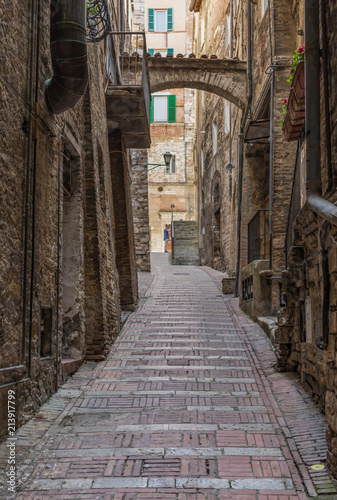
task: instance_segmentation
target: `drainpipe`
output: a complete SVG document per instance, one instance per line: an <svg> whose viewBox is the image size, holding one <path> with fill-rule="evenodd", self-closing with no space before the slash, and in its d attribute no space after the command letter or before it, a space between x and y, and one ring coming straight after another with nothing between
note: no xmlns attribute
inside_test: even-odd
<svg viewBox="0 0 337 500"><path fill-rule="evenodd" d="M322 317L322 327L323 331L321 336L316 339L316 344L318 348L322 350L326 350L328 346L329 334L329 317L330 295L330 281L329 264L328 255L327 240L331 226L330 222L325 220L321 225L320 236L320 240L322 252L321 251L322 259L322 274L323 294Z"/></svg>
<svg viewBox="0 0 337 500"><path fill-rule="evenodd" d="M270 100L270 135L269 150L270 148L269 157L269 268L272 272L273 260L273 192L274 170L273 166L274 138L274 103L275 81L275 71L273 67L271 77Z"/></svg>
<svg viewBox="0 0 337 500"><path fill-rule="evenodd" d="M320 55L319 32L317 28L317 19L319 19L319 3L315 0L305 0L305 45L306 49L305 60L305 86L306 90L305 101L306 110L305 127L306 151L306 173L307 203L313 211L325 219L329 221L332 225L337 226L337 207L333 204L326 200L321 195L321 176L320 153Z"/></svg>
<svg viewBox="0 0 337 500"><path fill-rule="evenodd" d="M306 49L305 58L305 104L306 108L305 127L306 151L306 179L307 191L317 193L321 193L320 136L320 35L317 26L317 19L319 19L319 2L316 0L305 0L305 45Z"/></svg>
<svg viewBox="0 0 337 500"><path fill-rule="evenodd" d="M243 173L243 150L244 144L243 135L243 131L242 127L239 136L239 170L238 175L239 177L238 182L239 186L238 191L238 213L237 236L238 243L237 262L236 273L235 292L234 296L238 298L239 290L239 280L240 270L241 248L241 230L242 208L242 195Z"/></svg>
<svg viewBox="0 0 337 500"><path fill-rule="evenodd" d="M49 109L53 114L58 114L74 107L79 100L85 93L89 78L86 31L86 0L53 0L53 9L51 15L51 39L50 41L52 62L54 74L52 78L45 83L46 91L46 98Z"/></svg>
<svg viewBox="0 0 337 500"><path fill-rule="evenodd" d="M322 44L323 73L324 79L324 95L325 117L325 127L326 145L327 163L328 183L326 191L325 190L324 195L326 195L332 191L333 187L333 174L332 161L331 138L330 116L329 93L328 61L327 33L326 12L326 8L325 1L320 2L321 8L321 22Z"/></svg>
<svg viewBox="0 0 337 500"><path fill-rule="evenodd" d="M244 146L243 133L245 125L251 105L253 96L252 60L252 41L251 0L247 0L247 22L248 28L247 35L248 39L247 56L247 71L249 90L248 101L242 121L241 130L239 136L239 149L238 188L238 210L237 233L238 247L236 272L235 293L235 297L238 297L239 289L240 260L241 256L241 231L242 209L242 194L243 172L243 157L244 153L243 150Z"/></svg>

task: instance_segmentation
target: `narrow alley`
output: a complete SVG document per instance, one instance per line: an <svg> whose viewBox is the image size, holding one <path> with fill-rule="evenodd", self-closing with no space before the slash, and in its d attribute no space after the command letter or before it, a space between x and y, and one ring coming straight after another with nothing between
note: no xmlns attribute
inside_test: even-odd
<svg viewBox="0 0 337 500"><path fill-rule="evenodd" d="M325 420L298 382L295 374L277 373L274 368L275 358L269 341L264 332L239 309L238 300L222 294L219 285L222 274L210 268L189 266L170 266L166 254L152 254L152 274L140 273L141 299L139 307L127 320L106 361L98 363L85 363L17 434L18 476L17 495L2 497L22 500L55 499L174 500L303 500L321 495L337 498L337 492L324 467L327 450L325 439ZM1 461L7 458L6 442L0 446Z"/></svg>

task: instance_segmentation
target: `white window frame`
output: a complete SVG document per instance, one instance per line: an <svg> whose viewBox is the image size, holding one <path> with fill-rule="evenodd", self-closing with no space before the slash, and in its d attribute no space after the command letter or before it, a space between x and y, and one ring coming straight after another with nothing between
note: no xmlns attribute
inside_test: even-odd
<svg viewBox="0 0 337 500"><path fill-rule="evenodd" d="M224 130L225 134L231 133L230 132L230 102L226 100L224 102Z"/></svg>
<svg viewBox="0 0 337 500"><path fill-rule="evenodd" d="M218 150L218 129L217 118L215 118L212 123L212 142L213 156L215 156Z"/></svg>
<svg viewBox="0 0 337 500"><path fill-rule="evenodd" d="M176 155L177 154L172 154L172 159L171 157L170 163L167 167L166 165L165 173L168 174L176 174L177 172ZM173 165L174 167L174 172L173 169Z"/></svg>
<svg viewBox="0 0 337 500"><path fill-rule="evenodd" d="M261 0L261 20L262 20L267 9L268 8L269 0Z"/></svg>
<svg viewBox="0 0 337 500"><path fill-rule="evenodd" d="M158 32L160 33L167 32L167 9L155 9L154 18L154 32ZM157 28L157 13L160 12L164 12L165 14L165 29L159 31Z"/></svg>
<svg viewBox="0 0 337 500"><path fill-rule="evenodd" d="M168 121L168 95L159 94L153 96L153 122L156 123L167 123ZM161 120L156 119L155 115L156 113L156 100L159 98L164 99L165 97L166 103L166 119L159 119Z"/></svg>
<svg viewBox="0 0 337 500"><path fill-rule="evenodd" d="M167 55L167 49L154 49L154 53L157 54L155 53L160 53L162 57L166 57Z"/></svg>
<svg viewBox="0 0 337 500"><path fill-rule="evenodd" d="M230 45L231 25L230 7L227 10L225 18L225 51Z"/></svg>
<svg viewBox="0 0 337 500"><path fill-rule="evenodd" d="M205 42L205 20L203 19L201 19L200 24L200 48L202 48Z"/></svg>

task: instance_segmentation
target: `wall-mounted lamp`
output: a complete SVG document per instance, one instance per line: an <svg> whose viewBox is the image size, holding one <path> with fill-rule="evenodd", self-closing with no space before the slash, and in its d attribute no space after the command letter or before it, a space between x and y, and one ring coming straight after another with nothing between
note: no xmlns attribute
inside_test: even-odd
<svg viewBox="0 0 337 500"><path fill-rule="evenodd" d="M169 166L172 158L172 154L170 152L166 152L163 156L165 164L153 164L149 163L146 165L154 166L153 168L149 169L149 171L159 167L165 166L165 167Z"/></svg>

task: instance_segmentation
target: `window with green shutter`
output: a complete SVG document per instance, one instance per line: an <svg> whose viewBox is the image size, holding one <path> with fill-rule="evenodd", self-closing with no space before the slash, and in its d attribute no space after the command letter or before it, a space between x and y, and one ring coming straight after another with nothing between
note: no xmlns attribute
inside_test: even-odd
<svg viewBox="0 0 337 500"><path fill-rule="evenodd" d="M169 123L176 122L176 96L174 95L169 95L168 98L168 121Z"/></svg>
<svg viewBox="0 0 337 500"><path fill-rule="evenodd" d="M148 31L154 31L154 10L153 8L149 8L148 11Z"/></svg>
<svg viewBox="0 0 337 500"><path fill-rule="evenodd" d="M173 31L173 8L168 8L167 11L167 31Z"/></svg>
<svg viewBox="0 0 337 500"><path fill-rule="evenodd" d="M168 48L167 50L167 54L171 54L174 55L174 49L172 48Z"/></svg>
<svg viewBox="0 0 337 500"><path fill-rule="evenodd" d="M154 119L153 104L153 98L151 95L151 99L150 114L150 123L153 123Z"/></svg>
<svg viewBox="0 0 337 500"><path fill-rule="evenodd" d="M156 49L151 49L153 48L149 49L148 48L148 52L151 56L152 58L154 56L155 50Z"/></svg>

